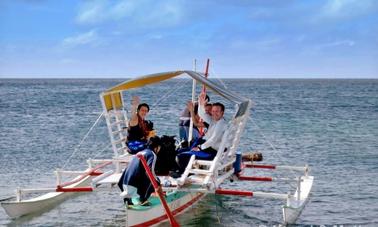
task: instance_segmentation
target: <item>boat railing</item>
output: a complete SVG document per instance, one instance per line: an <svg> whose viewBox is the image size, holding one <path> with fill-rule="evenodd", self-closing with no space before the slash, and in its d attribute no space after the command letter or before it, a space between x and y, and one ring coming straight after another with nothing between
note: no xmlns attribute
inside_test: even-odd
<svg viewBox="0 0 378 227"><path fill-rule="evenodd" d="M118 93L106 95L101 94L100 97L102 104L105 118L112 147L113 151L115 157L126 153L127 149L126 142L127 135L128 121L127 112L124 107L124 103L123 99L122 92ZM105 99L110 97L110 102L105 103Z"/></svg>
<svg viewBox="0 0 378 227"><path fill-rule="evenodd" d="M241 117L233 118L228 124L226 129L224 133L216 155L213 160L202 160L196 159L195 155L192 155L184 172L177 182L181 187L188 181L192 184L196 184L208 189L209 190L216 188L226 179L232 176L234 172L233 164L236 160L235 153L236 147L238 146L240 139L244 126L245 117Z"/></svg>

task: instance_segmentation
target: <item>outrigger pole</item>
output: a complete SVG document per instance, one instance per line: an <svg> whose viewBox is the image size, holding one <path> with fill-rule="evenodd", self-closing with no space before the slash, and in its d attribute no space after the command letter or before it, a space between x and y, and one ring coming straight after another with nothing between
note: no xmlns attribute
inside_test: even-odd
<svg viewBox="0 0 378 227"><path fill-rule="evenodd" d="M270 165L252 164L245 164L244 167L247 168L258 168L263 169L280 170L289 170L304 171L305 175L307 176L309 171L309 167L307 165L305 166L293 166L275 165Z"/></svg>
<svg viewBox="0 0 378 227"><path fill-rule="evenodd" d="M286 194L275 193L263 192L245 191L240 190L222 189L216 189L214 194L227 195L248 196L253 197L269 198L278 199L288 199L290 195Z"/></svg>
<svg viewBox="0 0 378 227"><path fill-rule="evenodd" d="M22 193L30 193L53 192L91 192L93 191L93 187L68 187L85 180L87 177L98 176L104 173L98 170L108 165L112 164L112 162L108 161L86 171L72 171L56 170L55 173L57 177L57 184L56 188L51 188L29 189L23 189L17 188L16 191L16 201L19 202L21 201ZM81 174L80 176L71 181L63 183L61 183L61 174L64 174L62 173L75 174Z"/></svg>
<svg viewBox="0 0 378 227"><path fill-rule="evenodd" d="M174 218L174 217L171 211L170 210L168 205L165 199L161 189L157 183L143 155L139 153L138 152L137 156L141 161L151 182L155 190L156 194L158 194L160 200L165 210L166 214L169 219L170 223L172 227L178 227L180 226Z"/></svg>

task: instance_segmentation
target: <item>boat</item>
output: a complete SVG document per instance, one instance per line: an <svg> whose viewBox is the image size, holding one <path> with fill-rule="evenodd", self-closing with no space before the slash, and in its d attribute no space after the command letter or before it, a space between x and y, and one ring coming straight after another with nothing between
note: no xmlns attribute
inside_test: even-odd
<svg viewBox="0 0 378 227"><path fill-rule="evenodd" d="M100 97L103 109L101 116L105 118L113 154L107 159L87 159L88 168L83 171L56 170L57 183L54 187L46 188L25 189L17 188L15 201L2 201L1 205L10 218L16 219L22 216L44 212L70 197L70 195L96 191L102 188L113 190L119 190L116 186L123 171L127 166L131 159L136 157L140 159L155 189L155 193L149 198L150 206L144 206L136 204L132 206L125 204L126 226L147 226L169 221L172 226L179 226L175 217L189 209L208 194L215 194L229 196L244 196L277 199L286 201L282 206L283 224L291 224L295 223L308 201L312 186L314 177L309 175L309 166L288 166L257 164L253 161L242 161L241 154L238 150L239 145L245 126L250 118L250 110L252 106L252 100L248 99L226 89L207 78L207 71L203 73L190 70L178 70L147 75L135 78L115 86L101 93ZM213 160L201 160L192 156L183 174L178 178L173 178L169 176L159 176L162 187L158 186L142 155L132 155L128 153L128 149L125 143L127 134L128 122L128 110L123 97L123 93L135 88L140 88L185 75L192 79L192 101L195 101L197 83L205 87L221 97L235 104L233 118L229 120L216 156ZM294 193L275 193L259 191L245 191L235 187L229 189L225 183L229 180L234 181L279 181L296 183L296 189ZM293 178L281 178L250 176L243 175L246 168L251 168L275 171L297 171L299 175ZM66 174L77 174L77 177L70 181L62 183L62 176ZM36 193L43 194L33 198L23 198L27 195Z"/></svg>

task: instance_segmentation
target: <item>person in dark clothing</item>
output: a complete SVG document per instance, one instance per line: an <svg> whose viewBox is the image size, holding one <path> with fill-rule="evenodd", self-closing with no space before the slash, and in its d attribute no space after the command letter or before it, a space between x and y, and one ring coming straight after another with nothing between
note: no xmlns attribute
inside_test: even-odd
<svg viewBox="0 0 378 227"><path fill-rule="evenodd" d="M146 143L149 137L154 136L153 126L153 122L145 120L150 108L149 108L148 104L144 103L139 104L139 97L133 97L131 110L132 114L129 124L127 140L126 144L129 149L129 153L134 154L146 148Z"/></svg>
<svg viewBox="0 0 378 227"><path fill-rule="evenodd" d="M124 202L129 205L133 205L132 198L138 196L141 205L148 205L148 199L154 190L152 183L148 177L143 165L138 157L134 156L131 160L127 167L124 171L118 183L118 185L122 192L120 195L124 198ZM155 136L150 138L147 144L147 148L139 152L139 153L143 155L146 160L149 167L158 183L160 183L154 172L156 160L156 155L160 151L161 143L161 139L157 136Z"/></svg>

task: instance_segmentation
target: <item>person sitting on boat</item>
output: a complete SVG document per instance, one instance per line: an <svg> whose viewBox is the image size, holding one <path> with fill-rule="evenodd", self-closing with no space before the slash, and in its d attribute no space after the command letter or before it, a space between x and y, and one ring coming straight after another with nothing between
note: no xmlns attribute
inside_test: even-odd
<svg viewBox="0 0 378 227"><path fill-rule="evenodd" d="M186 107L182 112L180 116L179 129L180 142L188 142L189 133L190 121L191 117L193 121L193 124L192 139L197 139L201 137L200 130L199 132L199 127L203 127L206 126L202 124L198 115L198 103L194 103L194 104L190 101L189 100ZM209 96L206 96L206 100L208 101L210 100Z"/></svg>
<svg viewBox="0 0 378 227"><path fill-rule="evenodd" d="M129 124L127 140L126 144L129 149L129 153L134 154L141 150L145 149L148 138L155 135L153 128L153 122L145 120L150 108L148 104L144 103L139 104L140 100L136 95L132 100L132 105L131 109L132 115Z"/></svg>
<svg viewBox="0 0 378 227"><path fill-rule="evenodd" d="M191 156L195 155L197 159L212 160L216 156L218 148L221 143L222 137L225 130L226 130L227 124L224 118L223 119L225 108L223 104L218 102L212 104L212 114L211 116L205 112L205 106L206 102L205 98L205 94L206 93L202 92L199 98L199 115L203 120L209 124L208 130L203 138L198 140L197 143L192 146L190 151L186 151L178 154L178 162L181 170L184 170Z"/></svg>
<svg viewBox="0 0 378 227"><path fill-rule="evenodd" d="M133 156L129 164L123 173L118 183L118 185L122 192L120 195L124 198L124 202L129 205L133 205L132 198L139 196L140 205L148 205L148 199L154 190L153 186L148 177L143 165L140 160L137 156ZM150 138L147 144L147 148L142 151L138 152L143 155L150 169L159 184L159 181L155 174L155 165L157 157L156 155L159 153L161 145L161 139L157 136L155 136Z"/></svg>
<svg viewBox="0 0 378 227"><path fill-rule="evenodd" d="M199 129L200 137L201 138L204 136L207 131L209 127L209 124L207 122L203 121L203 119L199 117L199 116L197 113L198 119L197 123L196 121L196 125ZM213 115L211 113L212 108L212 104L207 102L206 101L205 108L205 113L209 115L209 116Z"/></svg>
<svg viewBox="0 0 378 227"><path fill-rule="evenodd" d="M207 102L205 106L205 110L206 114L209 114L207 115L212 116L212 112L211 114L212 108L212 104L208 102ZM209 124L203 121L204 128L207 130L209 128Z"/></svg>

